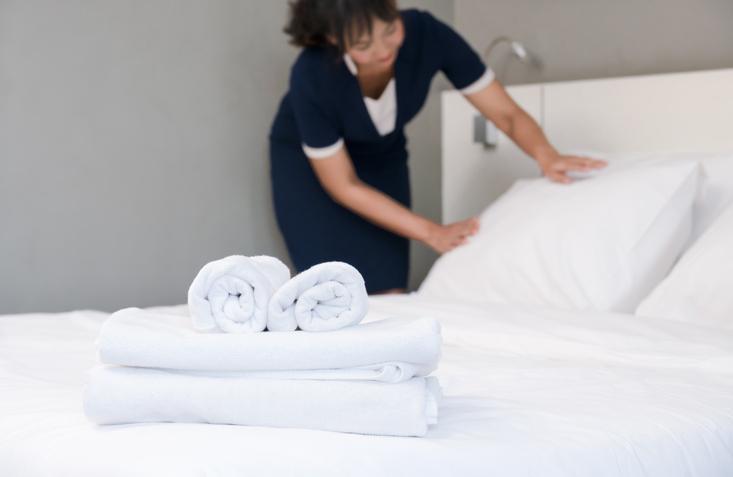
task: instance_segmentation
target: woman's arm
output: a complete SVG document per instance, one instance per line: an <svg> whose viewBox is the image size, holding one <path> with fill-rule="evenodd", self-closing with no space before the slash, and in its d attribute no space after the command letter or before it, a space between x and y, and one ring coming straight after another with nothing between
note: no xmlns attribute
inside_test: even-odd
<svg viewBox="0 0 733 477"><path fill-rule="evenodd" d="M499 82L494 80L485 88L466 97L486 118L490 120L525 152L537 161L542 172L551 180L566 183L571 181L566 172L575 170L584 171L604 167L606 162L577 156L559 154L549 142L536 122L523 110L514 101Z"/></svg>
<svg viewBox="0 0 733 477"><path fill-rule="evenodd" d="M474 218L444 226L433 222L415 213L385 194L361 181L356 174L351 160L345 148L341 148L330 157L319 159L310 159L311 164L321 184L333 200L375 224L392 232L408 238L421 241L438 252L444 253L466 242L468 236L473 235L478 229L478 221Z"/></svg>

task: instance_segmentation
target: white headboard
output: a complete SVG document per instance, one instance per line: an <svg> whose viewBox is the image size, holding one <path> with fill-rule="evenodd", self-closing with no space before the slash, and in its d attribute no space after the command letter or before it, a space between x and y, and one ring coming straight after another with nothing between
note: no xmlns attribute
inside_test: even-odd
<svg viewBox="0 0 733 477"><path fill-rule="evenodd" d="M564 152L578 151L612 153L647 152L733 152L733 69L526 85L507 88L514 100L539 122L554 146ZM539 176L536 164L500 132L497 147L488 149L474 141L474 118L478 113L458 91L447 91L442 95L442 166L443 222L452 222L478 213L501 194L518 178Z"/></svg>

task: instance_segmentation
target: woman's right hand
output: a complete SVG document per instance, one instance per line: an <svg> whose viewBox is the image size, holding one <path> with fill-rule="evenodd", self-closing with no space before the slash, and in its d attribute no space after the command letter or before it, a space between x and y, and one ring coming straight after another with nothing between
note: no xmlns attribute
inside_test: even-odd
<svg viewBox="0 0 733 477"><path fill-rule="evenodd" d="M479 222L477 218L473 217L465 220L444 225L438 224L433 224L428 235L424 241L424 243L440 254L447 252L467 242L468 237L476 234L479 228Z"/></svg>

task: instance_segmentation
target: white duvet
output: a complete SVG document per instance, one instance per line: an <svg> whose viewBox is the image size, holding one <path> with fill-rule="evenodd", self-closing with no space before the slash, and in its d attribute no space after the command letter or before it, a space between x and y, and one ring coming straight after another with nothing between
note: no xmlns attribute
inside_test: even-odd
<svg viewBox="0 0 733 477"><path fill-rule="evenodd" d="M728 477L733 475L733 330L624 315L560 312L527 306L475 305L428 301L414 296L371 298L368 321L389 316L407 317L430 316L440 319L443 329L443 357L436 373L445 392L438 423L423 439L356 435L322 431L201 424L144 424L96 427L82 415L81 397L88 370L97 363L93 343L107 314L94 312L0 316L0 476L182 476L355 476L593 476Z"/></svg>

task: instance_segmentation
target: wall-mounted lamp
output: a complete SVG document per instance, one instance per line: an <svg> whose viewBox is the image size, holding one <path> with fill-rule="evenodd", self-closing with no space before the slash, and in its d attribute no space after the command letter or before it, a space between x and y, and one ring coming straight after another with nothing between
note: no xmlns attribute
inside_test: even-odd
<svg viewBox="0 0 733 477"><path fill-rule="evenodd" d="M513 58L517 58L521 63L539 65L539 62L531 55L523 44L507 36L499 36L491 41L489 45L484 52L483 57L487 64L489 57L492 52L499 44L508 43L510 46ZM474 142L483 144L485 148L495 148L498 143L498 129L490 120L486 119L481 115L474 116ZM495 71L497 79L500 79L500 71Z"/></svg>
<svg viewBox="0 0 733 477"><path fill-rule="evenodd" d="M500 44L505 43L509 43L513 56L517 58L522 62L527 63L531 63L531 58L525 46L521 43L506 36L501 36L492 40L491 42L484 52L483 58L488 61L490 55L495 48Z"/></svg>

